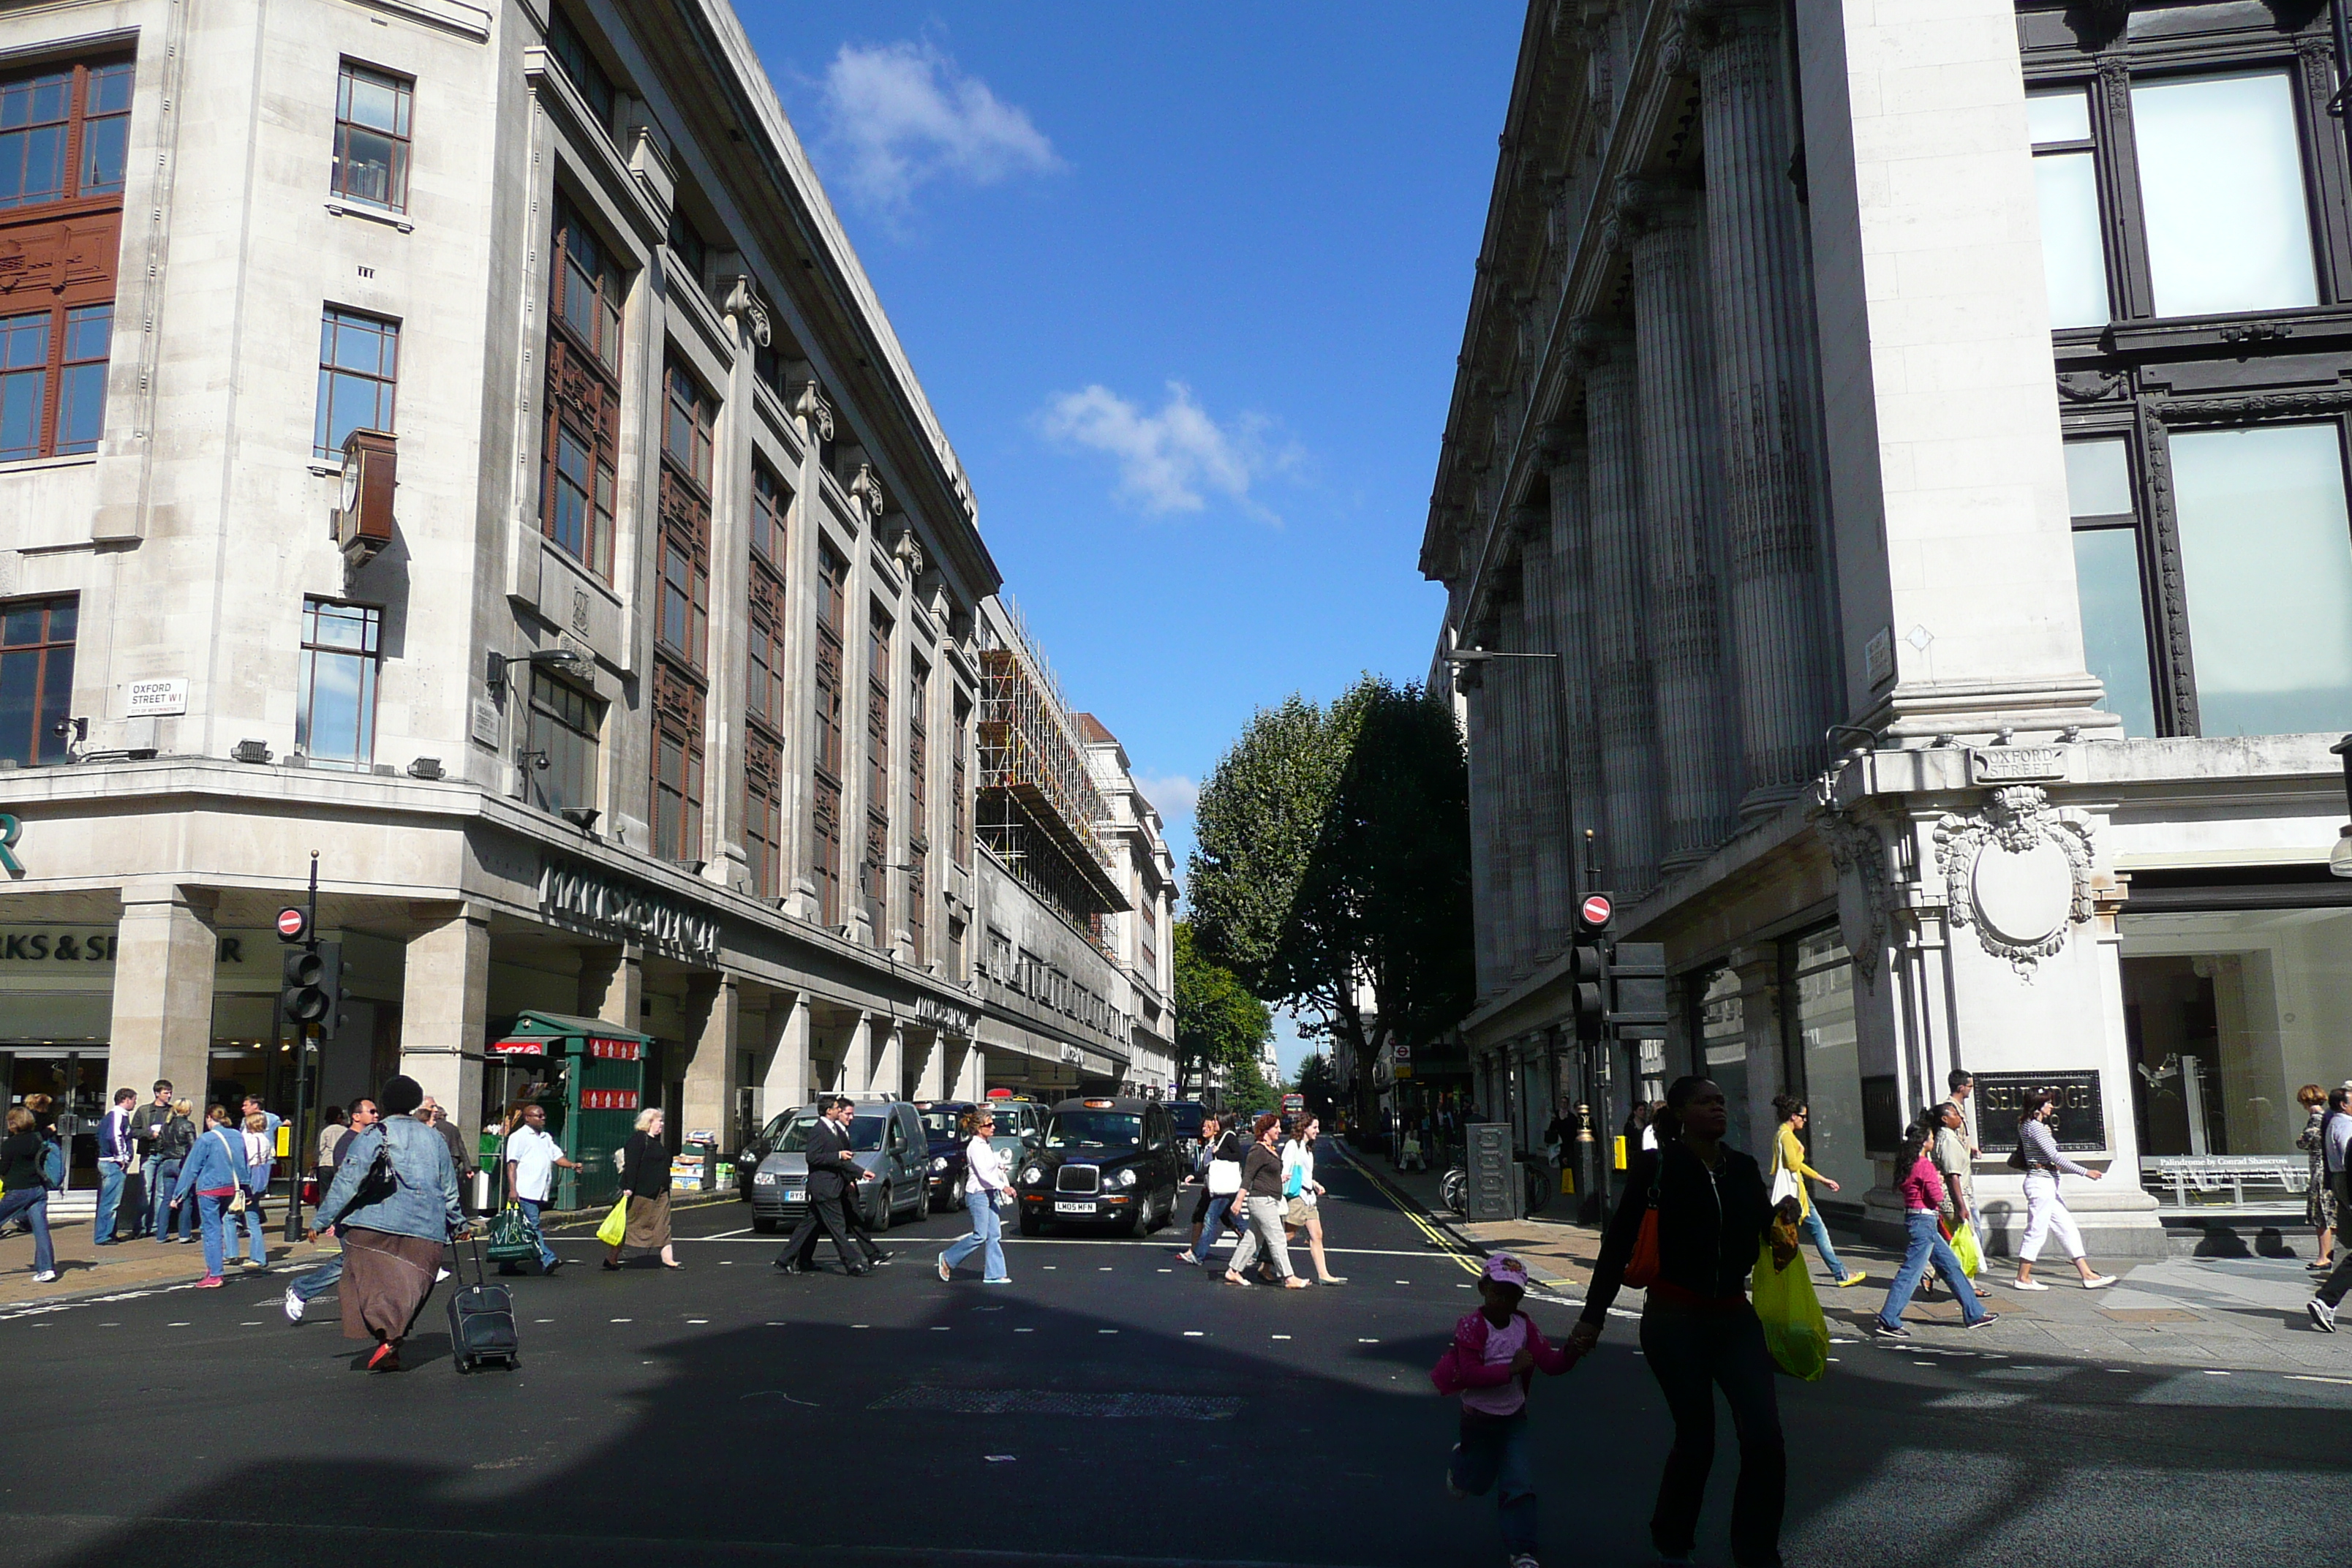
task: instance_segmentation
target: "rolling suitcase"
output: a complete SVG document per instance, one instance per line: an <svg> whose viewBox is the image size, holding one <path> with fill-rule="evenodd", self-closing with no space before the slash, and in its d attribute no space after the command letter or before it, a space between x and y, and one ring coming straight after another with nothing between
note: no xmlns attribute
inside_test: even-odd
<svg viewBox="0 0 2352 1568"><path fill-rule="evenodd" d="M510 1289L488 1284L478 1238L472 1243L477 1278L475 1285L465 1286L462 1277L463 1253L457 1253L457 1287L448 1305L454 1364L460 1374L469 1373L483 1363L496 1363L510 1369L519 1365L519 1341Z"/></svg>

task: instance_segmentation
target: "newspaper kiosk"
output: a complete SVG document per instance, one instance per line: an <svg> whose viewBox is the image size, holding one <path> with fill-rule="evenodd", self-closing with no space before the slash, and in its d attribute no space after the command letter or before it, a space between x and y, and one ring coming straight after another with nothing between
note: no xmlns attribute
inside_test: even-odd
<svg viewBox="0 0 2352 1568"><path fill-rule="evenodd" d="M500 1124L527 1103L539 1103L546 1111L547 1130L581 1170L558 1170L551 1206L562 1210L607 1205L618 1195L622 1180L614 1155L627 1142L642 1102L645 1058L652 1038L604 1021L526 1010L489 1047L491 1075L505 1081L486 1084L486 1100L500 1107ZM484 1137L483 1162L488 1170L499 1159L499 1134L491 1131Z"/></svg>

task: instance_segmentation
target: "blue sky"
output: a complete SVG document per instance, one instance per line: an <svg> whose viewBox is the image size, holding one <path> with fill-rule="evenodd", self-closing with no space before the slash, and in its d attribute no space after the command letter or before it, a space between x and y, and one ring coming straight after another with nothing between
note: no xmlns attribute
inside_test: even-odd
<svg viewBox="0 0 2352 1568"><path fill-rule="evenodd" d="M1192 793L1253 712L1297 690L1327 700L1365 668L1412 679L1424 674L1443 599L1414 566L1524 11L1515 5L1190 6L736 3L975 488L984 536L1070 698L1119 734L1185 858Z"/></svg>

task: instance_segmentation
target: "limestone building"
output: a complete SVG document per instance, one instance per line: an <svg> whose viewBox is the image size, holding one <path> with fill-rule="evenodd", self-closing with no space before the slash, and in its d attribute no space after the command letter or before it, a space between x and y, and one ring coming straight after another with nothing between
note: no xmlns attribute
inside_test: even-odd
<svg viewBox="0 0 2352 1568"><path fill-rule="evenodd" d="M275 1031L276 910L299 900L316 851L320 932L341 944L346 1002L314 1084L341 1100L404 1068L470 1121L506 1088L484 1045L525 1008L603 1019L653 1037L645 1089L678 1133L740 1129L820 1088L936 1096L1037 1078L1095 1088L1137 1081L1114 964L1078 1009L1047 962L1031 991L987 987L986 935L1023 923L1067 931L1072 917L995 863L981 837L982 674L998 579L963 472L737 19L724 0L93 0L10 9L0 20L0 1054L12 1096L48 1089L94 1115L109 1088L168 1077L192 1096L255 1089L287 1105L293 1058Z"/></svg>
<svg viewBox="0 0 2352 1568"><path fill-rule="evenodd" d="M2095 1252L2160 1251L2160 1224L2299 1214L2298 1089L2352 1074L2352 907L2324 865L2347 809L2331 744L2352 720L2352 530L2347 521L2344 418L2352 406L2352 239L2336 61L2325 6L2161 3L1542 0L1529 7L1421 563L1450 589L1440 659L1465 647L1538 655L1465 664L1482 1003L1466 1024L1487 1113L1517 1120L1531 1148L1555 1095L1593 1101L1612 1121L1671 1075L1697 1068L1727 1085L1741 1144L1765 1150L1776 1092L1810 1098L1813 1161L1889 1223L1885 1182L1897 1130L1960 1067L1978 1074L1982 1186L2002 1246L2021 1223L2011 1107L2035 1085L2064 1091L2061 1142L2116 1179L2069 1186ZM1665 1040L1604 1064L1575 1053L1560 969L1572 892L1613 889L1620 936L1664 942L1674 981Z"/></svg>

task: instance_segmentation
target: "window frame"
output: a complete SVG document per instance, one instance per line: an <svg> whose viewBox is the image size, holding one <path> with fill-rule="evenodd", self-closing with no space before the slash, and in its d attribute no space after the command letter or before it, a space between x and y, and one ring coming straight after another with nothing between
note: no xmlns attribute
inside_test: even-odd
<svg viewBox="0 0 2352 1568"><path fill-rule="evenodd" d="M889 841L894 804L891 797L893 646L897 629L896 618L879 600L869 601L866 659L866 826L859 881L878 947L890 943Z"/></svg>
<svg viewBox="0 0 2352 1568"><path fill-rule="evenodd" d="M13 85L66 74L68 79L66 118L39 123L63 126L58 193L34 201L0 202L0 216L11 223L50 208L121 204L128 179L128 124L136 104L137 79L136 56L110 51L88 59L46 60L0 73L0 100ZM89 129L96 121L123 125L123 180L112 184L89 180ZM120 68L127 69L131 87L130 99L123 108L93 114L89 110L92 82L102 73Z"/></svg>
<svg viewBox="0 0 2352 1568"><path fill-rule="evenodd" d="M845 924L842 826L845 664L844 635L849 572L847 561L826 542L819 540L815 629L811 656L811 687L813 708L811 762L812 805L808 861L815 890L820 923L835 927Z"/></svg>
<svg viewBox="0 0 2352 1568"><path fill-rule="evenodd" d="M79 626L79 593L68 593L0 599L0 672L5 672L7 659L33 657L34 674L30 688L30 752L16 760L20 768L68 763L73 760L69 736L56 733L56 726L71 716ZM42 616L37 640L16 643L6 642L8 620L36 610ZM62 638L55 627L61 609L71 619ZM9 756L6 737L0 734L0 756Z"/></svg>
<svg viewBox="0 0 2352 1568"><path fill-rule="evenodd" d="M396 434L401 321L329 303L322 308L317 405L314 411L314 460L341 462L343 443L328 439L332 435L333 384L341 377L379 387L373 400L381 420L351 427ZM378 374L344 368L331 359L331 333L338 332L347 323L374 331L391 357L390 374Z"/></svg>
<svg viewBox="0 0 2352 1568"><path fill-rule="evenodd" d="M19 377L39 376L38 406L34 415L35 433L31 447L22 449L0 447L0 463L26 462L94 453L103 438L106 405L105 383L110 360L113 303L112 300L79 301L58 300L32 310L0 314L0 344L5 345L8 329L19 322L40 321L44 345L38 363L12 367L5 363L6 349L0 345L0 409L6 406L8 384ZM60 440L68 372L97 366L100 390L97 429L85 439ZM98 356L70 357L76 319L95 310L105 310L107 353Z"/></svg>
<svg viewBox="0 0 2352 1568"><path fill-rule="evenodd" d="M383 659L383 606L323 595L303 595L297 695L296 745L312 765L363 771L373 766ZM314 705L320 656L356 661L360 668L362 695L356 706L358 726L351 756L321 756ZM363 638L360 648L320 640L315 632L321 610L358 613Z"/></svg>
<svg viewBox="0 0 2352 1568"><path fill-rule="evenodd" d="M600 808L602 804L602 733L610 705L593 694L531 666L524 696L525 750L545 757L550 766L543 770L533 767L523 770L532 804L543 810L559 813L566 807ZM564 785L572 757L549 743L551 728L576 739L585 754L579 798L551 798L548 784ZM564 702L578 703L582 715L577 721L559 709Z"/></svg>
<svg viewBox="0 0 2352 1568"><path fill-rule="evenodd" d="M412 157L415 79L345 57L340 60L330 185L334 196L394 214L407 213ZM349 143L352 132L383 138L392 148L387 182L387 195L380 198L353 189L349 181ZM356 74L372 78L394 92L396 130L389 131L350 118L351 87Z"/></svg>
<svg viewBox="0 0 2352 1568"><path fill-rule="evenodd" d="M541 532L601 582L611 583L618 527L620 369L629 274L618 265L618 253L582 220L577 208L559 194L551 227L541 481ZM572 241L576 235L595 247L599 260L590 317L597 331L587 336L566 314L576 256ZM585 484L581 486L579 549L565 539L561 504L568 477L562 470L563 437L569 433L584 457ZM609 331L611 357L602 352Z"/></svg>
<svg viewBox="0 0 2352 1568"><path fill-rule="evenodd" d="M932 673L931 666L918 656L910 656L908 666L906 758L906 801L908 816L905 836L908 908L907 921L911 961L918 964L928 963L929 846L929 729L926 717Z"/></svg>

